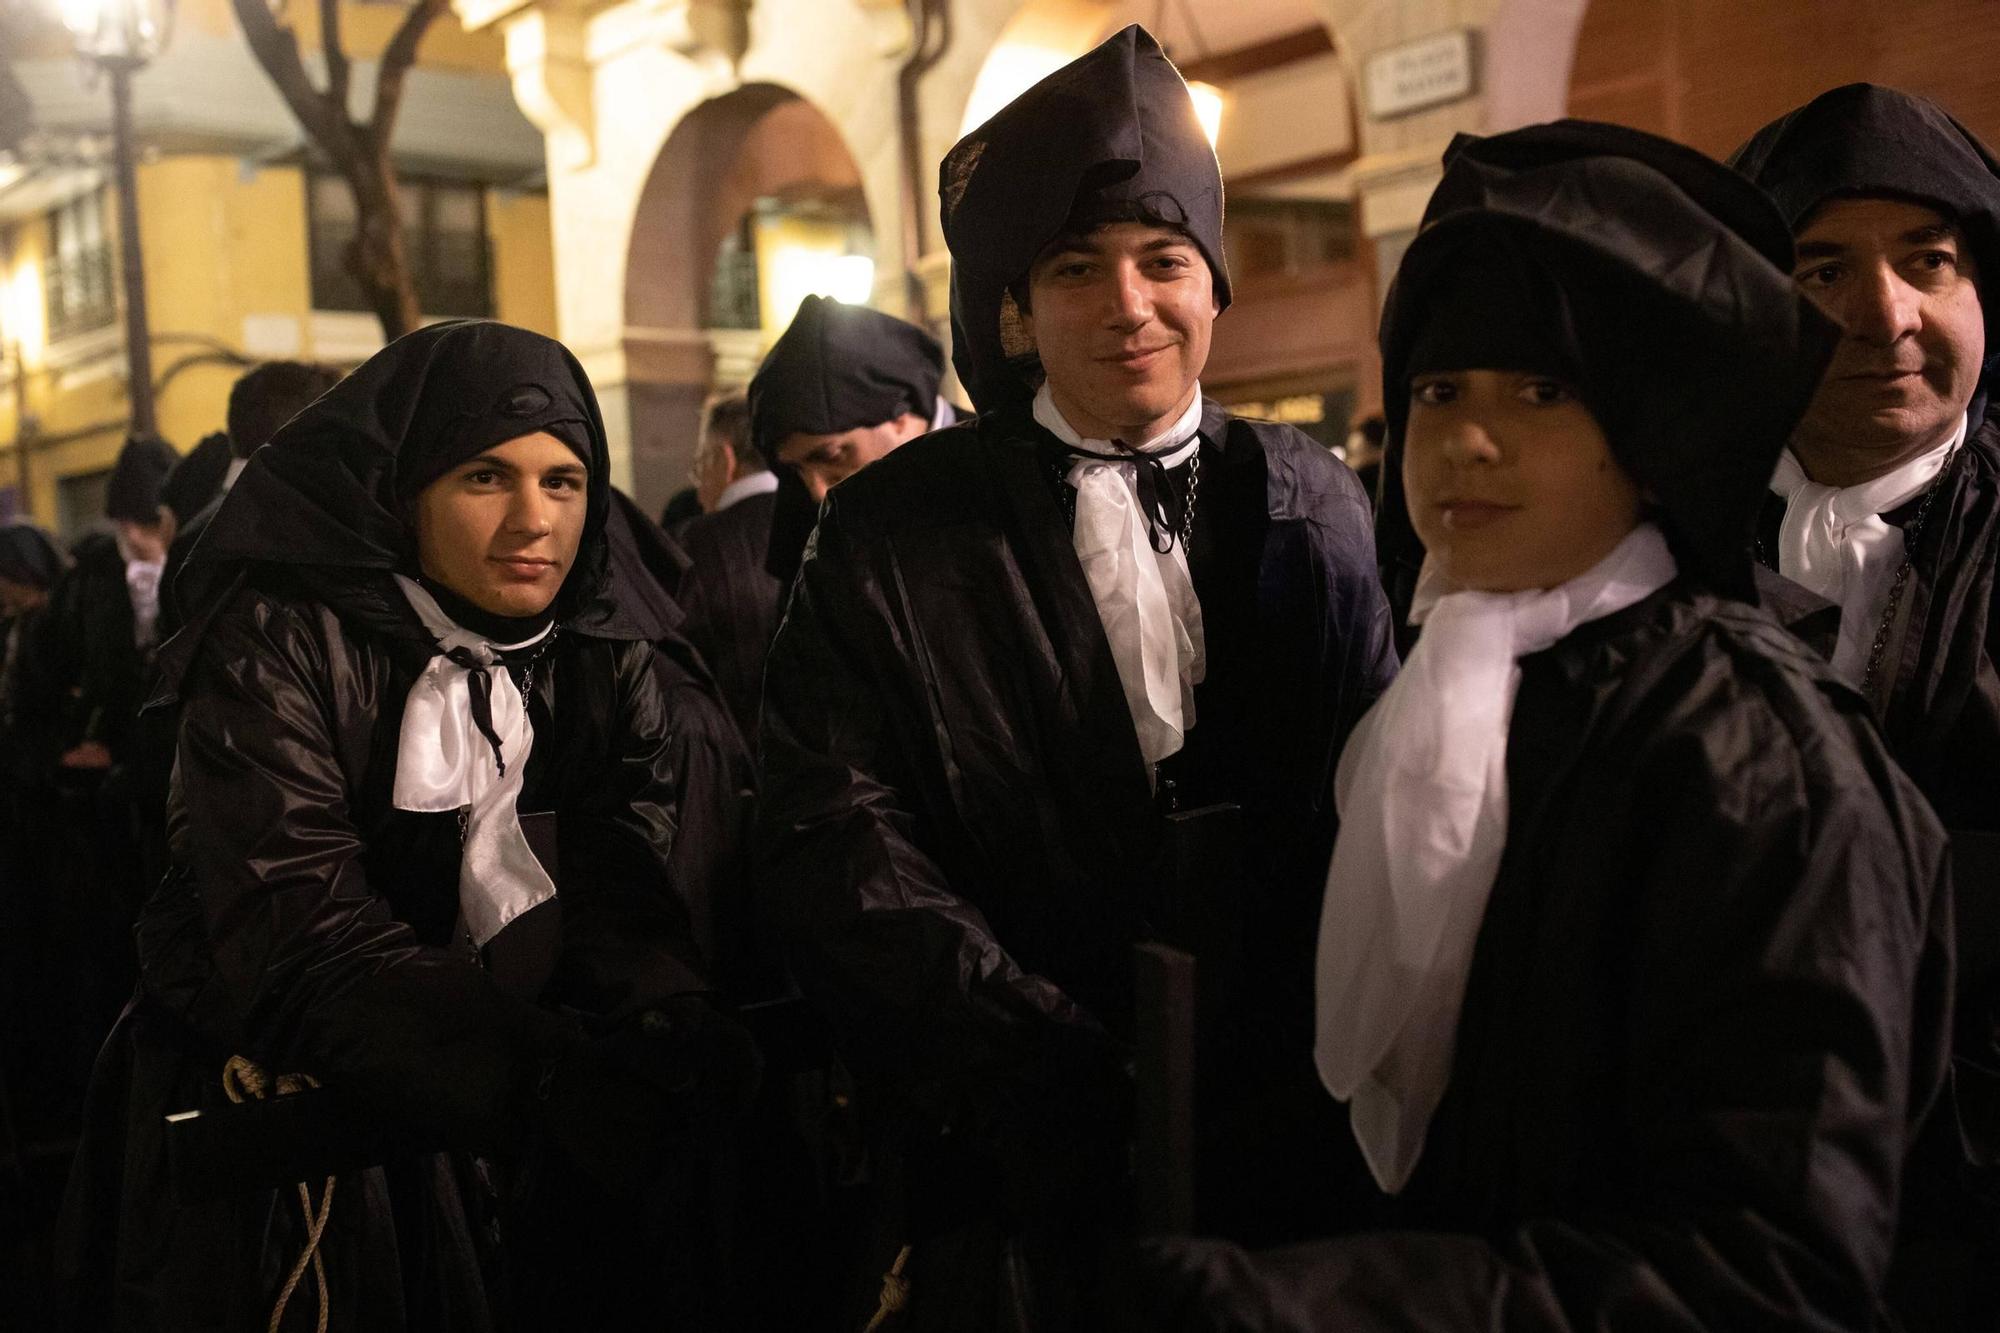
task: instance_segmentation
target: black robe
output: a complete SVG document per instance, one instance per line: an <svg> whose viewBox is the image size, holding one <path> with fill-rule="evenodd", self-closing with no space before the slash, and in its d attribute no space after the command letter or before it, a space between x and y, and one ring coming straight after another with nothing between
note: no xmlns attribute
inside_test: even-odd
<svg viewBox="0 0 2000 1333"><path fill-rule="evenodd" d="M640 1252L662 1223L594 1192L561 1163L581 1149L616 1155L629 1085L608 1085L595 1148L555 1128L541 1106L581 1041L708 988L697 943L713 913L705 885L679 879L674 866L688 748L651 644L563 627L535 668L526 701L536 735L519 809L555 813L561 934L554 972L536 1000L506 994L456 936L460 835L454 815L399 812L390 801L404 699L430 648L386 629L406 614L367 587L348 590L338 612L286 570L265 570L211 617L185 680L172 824L175 866L140 916L141 989L102 1054L66 1211L59 1266L81 1329L261 1328L302 1239L295 1191L251 1191L200 1204L178 1204L168 1187L162 1116L223 1105L222 1065L238 1053L274 1072L308 1072L410 1149L380 1166L343 1174L325 1241L334 1330L553 1328L548 1302L581 1298L574 1317L587 1324L630 1290L588 1279L610 1273L647 1288L695 1328L708 1325L712 1228L691 1192L676 1193L686 1215L663 1223L685 1241L666 1255ZM286 1327L310 1327L317 1304L310 1275L295 1296Z"/></svg>
<svg viewBox="0 0 2000 1333"><path fill-rule="evenodd" d="M777 626L785 587L767 567L778 495L775 491L748 496L726 508L688 522L678 535L692 563L680 586L679 599L688 616L682 630L715 674L721 692L744 737L754 744L766 657Z"/></svg>
<svg viewBox="0 0 2000 1333"><path fill-rule="evenodd" d="M1118 1313L1135 1330L1314 1330L1855 1329L1880 1327L1905 1154L1943 1079L1951 998L1950 884L1942 830L1874 733L1862 702L1764 612L1693 591L1684 579L1524 660L1508 745L1509 835L1471 965L1450 1080L1416 1171L1391 1218L1356 1219L1372 1231L1255 1258L1211 1241L1152 1246L1144 1282Z"/></svg>
<svg viewBox="0 0 2000 1333"><path fill-rule="evenodd" d="M2000 1300L2000 668L2000 415L1985 410L1983 397L1974 401L1975 425L1938 494L1913 554L1906 621L1884 649L1895 670L1885 699L1877 698L1885 742L1953 835L1958 965L1953 1134L1943 1132L1914 1183L1910 1222L1919 1243L1911 1250L1912 1270L1899 1281L1910 1321L1975 1329ZM1775 494L1766 503L1759 529L1759 554L1772 562L1785 505ZM1950 1251L1961 1251L1958 1273L1980 1275L1951 1312L1940 1301L1968 1286L1964 1277L1941 1280L1930 1269ZM1911 525L1924 501L1921 496L1882 517L1902 529Z"/></svg>
<svg viewBox="0 0 2000 1333"><path fill-rule="evenodd" d="M1165 834L1105 634L1073 550L1061 497L1061 446L1017 409L926 436L844 482L829 495L772 652L764 700L759 884L807 995L821 1006L907 1176L898 1241L920 1241L911 1265L922 1327L952 1315L970 1326L997 1319L1000 1305L1054 1327L1064 1315L1117 1191L1129 1091L1122 1069L1132 1032L1132 946L1152 933ZM1294 429L1229 419L1212 403L1203 414L1198 508L1189 561L1206 628L1208 667L1186 749L1163 766L1189 807L1227 799L1243 807L1243 839L1229 852L1255 994L1235 1008L1264 1016L1243 1030L1238 1106L1264 1109L1263 1133L1331 1144L1334 1135L1299 1123L1327 1108L1310 1097L1310 969L1317 912L1334 831L1332 771L1349 729L1394 674L1387 610L1375 575L1367 499L1346 467ZM1271 1222L1282 1228L1312 1166L1274 1169ZM1018 1258L1028 1274L1010 1295L999 1272Z"/></svg>

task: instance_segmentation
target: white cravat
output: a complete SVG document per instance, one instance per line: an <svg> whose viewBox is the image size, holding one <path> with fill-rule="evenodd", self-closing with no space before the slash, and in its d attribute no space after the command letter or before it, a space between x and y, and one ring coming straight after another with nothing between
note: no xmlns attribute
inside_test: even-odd
<svg viewBox="0 0 2000 1333"><path fill-rule="evenodd" d="M1318 940L1316 1064L1327 1090L1350 1105L1353 1131L1376 1182L1390 1194L1403 1188L1421 1155L1428 1125L1449 1080L1460 1009L1478 933L1507 840L1506 752L1521 657L1548 648L1578 626L1637 603L1673 579L1677 566L1659 529L1644 523L1587 573L1551 589L1505 594L1445 590L1427 566L1411 614L1425 630L1395 681L1357 726L1342 755L1335 784L1341 826L1328 877Z"/></svg>
<svg viewBox="0 0 2000 1333"><path fill-rule="evenodd" d="M516 645L495 645L456 624L420 584L399 574L395 580L440 649L410 688L401 725L392 799L395 808L416 812L467 811L459 883L460 910L475 944L482 947L516 917L555 896L556 887L536 857L519 823L518 802L534 737L521 691L498 656L542 641L552 627ZM480 664L488 681L492 729L501 746L498 755L472 717L472 669L450 659L447 652L462 652Z"/></svg>
<svg viewBox="0 0 2000 1333"><path fill-rule="evenodd" d="M1138 495L1135 465L1095 458L1074 458L1065 478L1077 491L1072 541L1108 640L1144 757L1150 767L1179 750L1195 720L1193 689L1205 677L1205 643L1200 606L1194 592L1183 543L1177 533L1168 553L1157 552ZM1188 408L1172 426L1128 452L1155 454L1169 468L1180 465L1198 450L1202 399L1198 386ZM1110 441L1084 439L1063 418L1045 383L1034 400L1034 419L1067 445L1101 455L1129 451Z"/></svg>
<svg viewBox="0 0 2000 1333"><path fill-rule="evenodd" d="M1836 488L1811 481L1789 448L1781 455L1770 489L1787 502L1777 549L1779 573L1841 607L1840 633L1832 665L1849 683L1861 684L1890 589L1905 552L1902 530L1879 517L1918 496L1935 479L1966 434L1967 422L1962 419L1956 432L1943 443L1879 477L1852 487Z"/></svg>
<svg viewBox="0 0 2000 1333"><path fill-rule="evenodd" d="M125 579L134 619L134 642L141 647L150 647L155 643L160 605L160 591L165 561L126 560Z"/></svg>

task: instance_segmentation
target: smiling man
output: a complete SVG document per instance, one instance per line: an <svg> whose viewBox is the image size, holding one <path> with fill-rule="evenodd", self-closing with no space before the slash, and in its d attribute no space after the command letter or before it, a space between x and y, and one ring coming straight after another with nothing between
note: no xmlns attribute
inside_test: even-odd
<svg viewBox="0 0 2000 1333"><path fill-rule="evenodd" d="M1103 1239L1121 1224L1132 1026L1131 946L1167 926L1163 887L1178 874L1204 879L1244 922L1236 991L1214 1011L1220 1033L1197 1192L1207 1224L1255 1240L1310 1231L1329 1199L1341 1134L1311 1074L1311 940L1334 827L1331 772L1347 732L1395 670L1365 494L1337 458L1293 429L1232 419L1200 392L1213 322L1228 303L1219 170L1179 76L1149 35L1134 26L1045 80L959 143L942 166L943 230L953 257L954 362L982 415L904 446L830 492L772 653L764 697L763 884L806 991L830 1016L843 1054L863 1082L900 1197L886 1198L874 1241L883 1267L907 1244L915 1328L953 1309L1065 1327Z"/></svg>
<svg viewBox="0 0 2000 1333"><path fill-rule="evenodd" d="M1958 1118L1933 1127L1939 1148L1911 1178L1896 1291L1912 1328L1987 1327L2000 1292L2000 1212L1990 1203L2000 1182L2000 1115L2000 1055L2000 645L2000 424L1991 412L1989 367L2000 344L2000 166L1986 147L1935 104L1891 89L1857 83L1830 91L1757 133L1732 162L1776 199L1797 236L1797 284L1845 329L1832 365L1776 473L1757 544L1762 560L1842 607L1842 626L1833 665L1874 704L1886 739L1953 835L1958 912L1958 1019L1954 1086Z"/></svg>

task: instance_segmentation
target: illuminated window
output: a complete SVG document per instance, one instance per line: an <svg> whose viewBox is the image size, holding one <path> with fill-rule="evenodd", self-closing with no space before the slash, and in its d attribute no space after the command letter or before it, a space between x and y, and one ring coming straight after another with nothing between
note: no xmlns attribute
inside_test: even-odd
<svg viewBox="0 0 2000 1333"><path fill-rule="evenodd" d="M117 314L114 269L105 221L106 191L100 186L65 203L47 214L48 248L45 281L49 335L55 341L112 324Z"/></svg>

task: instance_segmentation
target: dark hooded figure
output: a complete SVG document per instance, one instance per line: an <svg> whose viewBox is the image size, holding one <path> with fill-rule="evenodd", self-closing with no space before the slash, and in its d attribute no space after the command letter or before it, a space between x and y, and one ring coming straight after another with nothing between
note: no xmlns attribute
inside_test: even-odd
<svg viewBox="0 0 2000 1333"><path fill-rule="evenodd" d="M1836 330L1789 282L1790 238L1768 200L1695 151L1621 127L1563 122L1453 145L1421 229L1402 261L1383 314L1384 399L1414 525L1429 552L1415 603L1423 632L1397 681L1355 731L1336 779L1342 827L1327 879L1317 982L1319 1067L1392 1210L1361 1233L1257 1257L1215 1242L1160 1242L1148 1249L1152 1289L1118 1307L1125 1326L1155 1330L1880 1329L1904 1158L1943 1080L1950 997L1950 889L1942 830L1880 741L1861 697L1755 604L1748 539L1771 466L1831 355Z"/></svg>
<svg viewBox="0 0 2000 1333"><path fill-rule="evenodd" d="M1760 559L1843 608L1836 668L1874 704L1891 750L1924 792L1953 836L1959 947L1959 989L1954 1083L1958 1134L1938 1133L1933 1156L1913 1178L1896 1300L1914 1327L1988 1328L2000 1303L2000 670L2000 421L1994 413L1992 368L2000 359L2000 163L1969 131L1932 102L1891 89L1857 83L1830 91L1758 132L1732 162L1776 199L1798 240L1797 284L1846 330L1828 376L1776 469L1757 538Z"/></svg>
<svg viewBox="0 0 2000 1333"><path fill-rule="evenodd" d="M108 481L105 515L113 530L91 532L75 545L72 564L55 583L46 612L24 637L9 684L22 797L49 818L49 881L64 887L52 904L52 930L46 943L59 983L42 997L45 1007L34 1017L67 1047L62 1096L72 1121L94 1054L131 991L133 975L132 922L146 887L136 789L137 715L155 650L160 572L171 525L160 504L161 488L180 456L157 437L140 436L123 445Z"/></svg>
<svg viewBox="0 0 2000 1333"><path fill-rule="evenodd" d="M50 1008L70 991L70 961L51 947L64 905L51 864L57 818L44 766L54 743L46 738L48 719L16 709L17 680L45 629L50 595L65 568L63 558L49 535L29 522L0 525L0 1003L11 1017L0 1040L0 1059L7 1072L5 1095L17 1132L26 1142L65 1133L74 1118L74 1090L64 1086L68 1027Z"/></svg>
<svg viewBox="0 0 2000 1333"><path fill-rule="evenodd" d="M937 341L915 326L876 311L813 295L807 297L750 382L743 422L745 441L766 468L735 480L712 511L679 531L694 566L684 588L690 636L715 671L746 739L755 742L766 655L822 499L833 485L918 435L957 419L956 410L938 396L944 355Z"/></svg>
<svg viewBox="0 0 2000 1333"><path fill-rule="evenodd" d="M885 1188L877 1228L883 1269L905 1248L913 1327L1071 1327L1105 1237L1123 1229L1133 1023L1132 950L1187 908L1173 886L1199 879L1243 930L1240 992L1217 991L1218 1043L1200 1172L1203 1215L1243 1236L1296 1236L1320 1213L1338 1124L1310 1069L1310 940L1334 828L1331 771L1347 730L1394 674L1386 608L1374 570L1368 500L1348 469L1295 429L1232 419L1198 389L1213 319L1226 303L1219 172L1180 77L1151 36L1133 26L1027 92L957 146L943 164L944 232L954 257L955 362L982 415L904 446L830 492L773 649L764 696L759 889L786 939L802 987L830 1018L839 1048L867 1092ZM1283 1161L1242 1151L1255 1139L1297 1154Z"/></svg>
<svg viewBox="0 0 2000 1333"><path fill-rule="evenodd" d="M394 342L257 450L197 546L182 582L191 619L162 660L160 698L183 708L170 817L173 867L140 917L141 988L101 1055L59 1243L61 1273L84 1329L325 1327L351 1330L615 1327L642 1298L688 1327L709 1327L713 1256L695 1149L754 1080L755 1051L710 1005L697 938L706 886L675 881L671 862L681 795L671 716L654 663L657 600L622 577L605 536L611 496L605 431L585 373L557 342L496 323L435 325ZM297 1090L382 1143L363 1163L330 1163L275 1191L253 1171L263 1140L168 1167L163 1117ZM315 1142L289 1143L290 1160L311 1163Z"/></svg>

